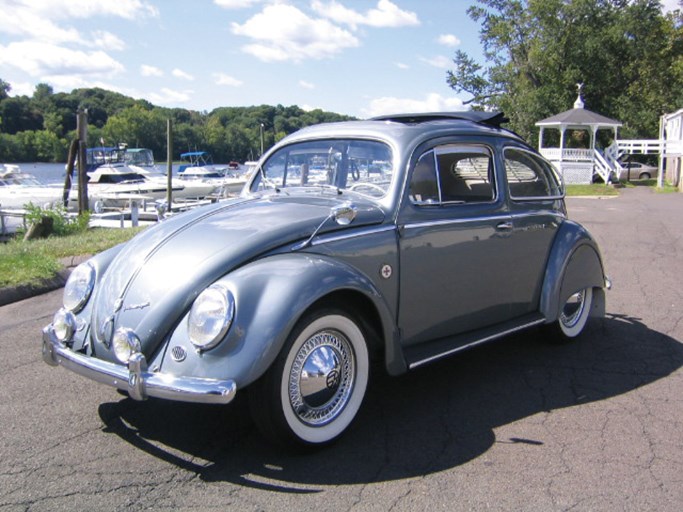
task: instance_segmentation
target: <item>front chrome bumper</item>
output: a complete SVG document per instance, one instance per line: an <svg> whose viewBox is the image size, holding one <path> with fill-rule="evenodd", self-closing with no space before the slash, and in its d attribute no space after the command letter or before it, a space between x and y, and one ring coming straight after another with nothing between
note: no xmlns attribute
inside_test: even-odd
<svg viewBox="0 0 683 512"><path fill-rule="evenodd" d="M143 400L150 396L170 400L199 403L226 404L232 401L236 393L236 383L232 380L209 379L194 377L178 377L166 374L148 371L145 356L139 352L132 355L127 367L94 358L71 350L54 336L53 328L49 325L43 329L43 337L42 352L44 361L51 366L62 366L76 373L93 380L127 392L134 400Z"/></svg>

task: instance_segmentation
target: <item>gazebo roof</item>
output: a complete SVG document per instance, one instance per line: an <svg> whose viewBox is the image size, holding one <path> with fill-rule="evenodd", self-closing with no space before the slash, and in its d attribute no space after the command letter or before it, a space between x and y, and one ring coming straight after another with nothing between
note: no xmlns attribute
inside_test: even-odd
<svg viewBox="0 0 683 512"><path fill-rule="evenodd" d="M574 104L574 108L535 123L536 126L571 127L583 127L587 126L594 127L617 127L622 126L622 122L611 119L591 111L584 108L584 104L580 94L580 86L579 88L579 96Z"/></svg>
<svg viewBox="0 0 683 512"><path fill-rule="evenodd" d="M535 123L538 126L565 126L569 127L582 126L600 126L609 127L622 126L622 122L611 119L586 109L580 108L574 108Z"/></svg>

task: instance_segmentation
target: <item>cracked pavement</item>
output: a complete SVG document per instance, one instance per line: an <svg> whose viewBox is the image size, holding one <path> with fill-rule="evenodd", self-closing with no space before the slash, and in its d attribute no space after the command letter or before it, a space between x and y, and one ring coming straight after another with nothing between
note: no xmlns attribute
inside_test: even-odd
<svg viewBox="0 0 683 512"><path fill-rule="evenodd" d="M568 199L569 216L585 224L598 241L615 287L607 295L607 319L592 323L584 340L559 347L544 343L540 331L527 332L471 351L393 379L375 367L363 409L346 436L329 449L306 455L287 454L266 444L253 427L243 395L228 407L165 403L159 400L137 403L63 369L45 366L40 355L41 330L61 304L61 290L0 308L0 462L0 511L119 510L203 511L220 510L259 511L305 509L320 511L508 510L545 511L679 511L683 505L683 298L680 287L683 253L683 194L654 194L650 189L635 187L615 199Z"/></svg>

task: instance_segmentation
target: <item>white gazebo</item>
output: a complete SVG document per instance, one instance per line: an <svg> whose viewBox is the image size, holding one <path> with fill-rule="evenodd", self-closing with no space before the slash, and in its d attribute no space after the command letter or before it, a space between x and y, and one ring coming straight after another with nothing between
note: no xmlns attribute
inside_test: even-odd
<svg viewBox="0 0 683 512"><path fill-rule="evenodd" d="M562 174L566 183L591 183L595 174L600 175L606 183L610 180L610 174L618 171L619 165L613 155L599 151L596 147L597 132L602 129L608 129L613 130L615 140L617 140L617 129L623 124L619 121L611 119L584 108L584 103L581 97L581 89L583 84L578 84L578 97L574 104L574 108L535 123L540 128L539 141L539 152L553 163ZM588 132L589 141L588 148L565 148L565 134L568 130L580 130ZM559 147L543 147L545 129L554 129L560 131Z"/></svg>

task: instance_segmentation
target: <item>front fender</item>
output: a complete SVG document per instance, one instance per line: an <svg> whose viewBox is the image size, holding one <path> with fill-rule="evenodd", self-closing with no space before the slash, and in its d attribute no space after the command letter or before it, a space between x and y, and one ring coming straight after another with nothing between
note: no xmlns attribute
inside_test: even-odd
<svg viewBox="0 0 683 512"><path fill-rule="evenodd" d="M594 293L594 305L591 316L603 316L605 304L604 296L605 276L601 255L597 244L588 231L582 226L572 221L564 221L558 231L548 261L541 294L540 311L545 317L547 322L552 322L558 319L561 307L571 295L585 288L590 287L599 289L598 293Z"/></svg>
<svg viewBox="0 0 683 512"><path fill-rule="evenodd" d="M251 263L235 270L217 281L227 287L234 296L236 305L233 323L224 340L214 348L205 352L197 352L189 341L187 333L187 314L180 322L172 335L163 358L162 367L163 372L179 376L191 376L234 380L239 390L258 379L272 364L299 318L316 302L334 292L348 291L361 293L373 303L378 312L384 332L391 332L392 318L388 306L370 279L350 266L328 257L302 253L292 253L271 256ZM177 361L172 356L173 349L178 346L182 347L187 355L183 361Z"/></svg>

